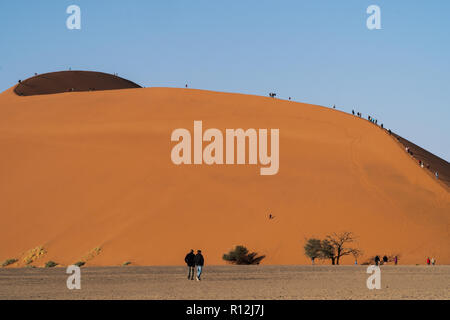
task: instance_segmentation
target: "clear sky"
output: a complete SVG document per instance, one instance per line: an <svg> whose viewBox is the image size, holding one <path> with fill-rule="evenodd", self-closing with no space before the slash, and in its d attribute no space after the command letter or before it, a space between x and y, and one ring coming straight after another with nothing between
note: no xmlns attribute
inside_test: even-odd
<svg viewBox="0 0 450 320"><path fill-rule="evenodd" d="M450 0L421 1L394 0L291 0L136 0L118 1L96 0L53 0L31 1L0 1L0 92L10 87L20 79L26 79L34 74L60 70L91 70L116 73L143 86L183 87L186 82L193 88L263 95L273 91L282 99L291 96L294 100L328 106L335 104L337 108L349 112L354 109L371 115L399 134L445 159L450 160ZM66 28L67 7L74 4L81 8L81 30L70 30ZM381 8L381 30L370 30L366 27L367 7L374 4Z"/></svg>

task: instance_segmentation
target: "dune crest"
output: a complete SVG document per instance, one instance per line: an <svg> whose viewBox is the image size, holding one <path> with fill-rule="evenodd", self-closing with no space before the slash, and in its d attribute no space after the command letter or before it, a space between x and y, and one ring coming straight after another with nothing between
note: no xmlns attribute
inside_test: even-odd
<svg viewBox="0 0 450 320"><path fill-rule="evenodd" d="M14 92L20 96L28 96L59 93L72 92L94 91L103 90L111 90L135 88L142 88L134 82L122 78L115 74L114 75L100 72L88 71L59 71L42 74L36 74L32 77L25 80L19 80L18 85L14 88Z"/></svg>

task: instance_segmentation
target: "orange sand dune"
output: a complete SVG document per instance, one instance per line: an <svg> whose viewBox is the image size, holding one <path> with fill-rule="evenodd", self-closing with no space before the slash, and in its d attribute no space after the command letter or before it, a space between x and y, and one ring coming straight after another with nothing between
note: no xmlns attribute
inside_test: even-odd
<svg viewBox="0 0 450 320"><path fill-rule="evenodd" d="M34 265L42 265L50 259L64 265L86 259L88 265L117 265L127 261L140 265L183 265L184 254L190 249L202 248L207 264L222 264L221 255L235 245L242 244L267 256L264 264L301 264L310 262L303 254L304 239L311 236L322 237L331 232L347 230L357 234L366 259L370 255L400 253L402 264L424 263L427 256L434 256L440 264L450 264L450 246L449 225L450 201L449 190L417 165L392 137L369 122L338 111L311 105L255 96L186 89L148 88L93 92L80 92L20 97L11 89L0 94L0 260L19 258L18 266L23 266L32 249L42 246L43 254L34 256ZM204 130L208 128L276 128L280 128L280 169L276 176L260 176L259 165L187 165L176 166L171 162L170 153L174 144L170 140L171 132L178 127L192 130L194 120L202 120ZM343 258L343 263L353 263L353 258ZM269 212L276 217L268 220Z"/></svg>

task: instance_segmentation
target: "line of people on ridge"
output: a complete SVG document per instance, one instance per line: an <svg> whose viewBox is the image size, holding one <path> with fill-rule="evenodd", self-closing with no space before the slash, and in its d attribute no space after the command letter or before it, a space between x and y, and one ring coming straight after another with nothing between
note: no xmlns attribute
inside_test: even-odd
<svg viewBox="0 0 450 320"><path fill-rule="evenodd" d="M369 121L377 125L378 125L378 120L373 118L372 116L368 115L368 121ZM352 110L352 114L355 115L360 118L362 117L362 113L360 112L355 112L355 110ZM382 122L380 126L382 130L383 128L384 130L384 126ZM389 131L389 135L391 133L390 129Z"/></svg>
<svg viewBox="0 0 450 320"><path fill-rule="evenodd" d="M419 158L418 163L421 168L425 168L426 166L426 169L431 170L430 168L430 164L426 164L421 160ZM405 150L409 155L414 156L413 150L412 152L408 146L407 147L406 145ZM437 180L438 178L439 180L439 176L438 171L435 171L434 174Z"/></svg>
<svg viewBox="0 0 450 320"><path fill-rule="evenodd" d="M429 164L424 165L426 164L423 161L419 160L418 159L419 165L422 168L426 167L429 170L431 170ZM368 121L376 125L378 125L378 120L373 118L372 116L368 115ZM358 112L355 112L355 110L352 110L352 114L357 116L361 118L362 117L362 113ZM406 146L405 148L406 152L412 156L414 156L413 152L411 151L409 147ZM434 174L436 179L439 179L439 175L437 171L435 171ZM389 128L387 131L391 136L392 132ZM382 130L383 128L384 130L384 126L382 122L380 126ZM400 142L399 138L396 139ZM335 106L332 107L335 108Z"/></svg>

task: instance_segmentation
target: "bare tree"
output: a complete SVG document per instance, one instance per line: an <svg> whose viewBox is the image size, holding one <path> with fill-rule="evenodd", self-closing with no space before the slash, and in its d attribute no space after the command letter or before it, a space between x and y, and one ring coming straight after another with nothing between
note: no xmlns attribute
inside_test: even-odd
<svg viewBox="0 0 450 320"><path fill-rule="evenodd" d="M359 257L361 257L363 253L363 251L359 249L355 249L354 253L353 251L352 254L355 260L355 264L359 263L358 262Z"/></svg>
<svg viewBox="0 0 450 320"><path fill-rule="evenodd" d="M356 236L351 232L346 231L341 233L334 233L327 236L322 245L323 249L327 249L325 253L332 261L332 264L336 264L339 265L340 258L344 256L352 254L353 255L360 255L361 251L356 248L347 246L348 244L356 242ZM323 246L325 242L326 247Z"/></svg>

